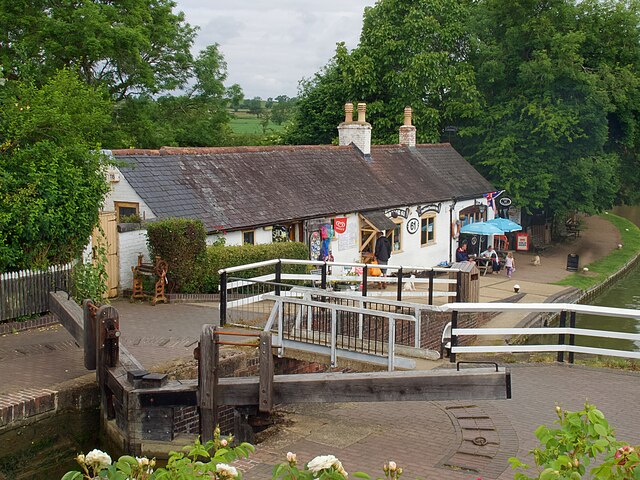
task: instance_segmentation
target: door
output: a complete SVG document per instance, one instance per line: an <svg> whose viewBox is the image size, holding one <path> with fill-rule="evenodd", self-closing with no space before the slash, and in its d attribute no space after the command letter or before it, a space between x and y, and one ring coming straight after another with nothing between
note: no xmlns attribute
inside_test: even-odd
<svg viewBox="0 0 640 480"><path fill-rule="evenodd" d="M92 238L92 245L94 248L99 244L105 245L107 256L107 263L106 267L107 275L107 297L112 298L118 296L119 276L118 243L117 224L117 217L116 212L100 212L100 226L104 235L97 229L95 229Z"/></svg>

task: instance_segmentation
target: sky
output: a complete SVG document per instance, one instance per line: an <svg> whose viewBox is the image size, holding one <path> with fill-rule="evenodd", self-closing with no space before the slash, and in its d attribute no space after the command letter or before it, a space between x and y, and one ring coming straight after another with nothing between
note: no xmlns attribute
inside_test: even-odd
<svg viewBox="0 0 640 480"><path fill-rule="evenodd" d="M186 21L192 25L200 27L194 46L194 55L209 44L218 43L228 66L227 86L237 83L242 87L246 98L260 97L264 99L281 95L296 96L299 79L312 77L333 56L337 42L344 41L350 49L357 45L362 25L364 7L376 4L374 0L177 0L177 10L185 12Z"/></svg>

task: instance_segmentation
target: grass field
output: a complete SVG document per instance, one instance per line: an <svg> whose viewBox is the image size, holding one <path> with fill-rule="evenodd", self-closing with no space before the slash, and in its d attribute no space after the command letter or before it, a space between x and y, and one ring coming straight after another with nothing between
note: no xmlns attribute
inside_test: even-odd
<svg viewBox="0 0 640 480"><path fill-rule="evenodd" d="M588 276L577 273L572 274L556 284L561 285L573 286L581 289L586 290L602 282L625 265L630 260L640 251L640 229L632 222L622 217L609 213L602 216L612 223L614 227L620 231L623 248L614 250L607 256L588 265L589 271L592 275Z"/></svg>
<svg viewBox="0 0 640 480"><path fill-rule="evenodd" d="M234 133L243 134L263 134L263 131L261 123L261 119L255 117L257 116L244 111L239 111L237 112L231 112L232 118L229 124ZM279 132L283 130L283 126L269 122L266 133Z"/></svg>

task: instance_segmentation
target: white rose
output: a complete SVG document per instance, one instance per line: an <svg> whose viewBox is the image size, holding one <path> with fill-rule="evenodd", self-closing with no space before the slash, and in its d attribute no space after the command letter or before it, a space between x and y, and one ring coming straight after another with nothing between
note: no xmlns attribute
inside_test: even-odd
<svg viewBox="0 0 640 480"><path fill-rule="evenodd" d="M396 462L392 461L389 461L388 467L390 471L394 472L397 468L397 466Z"/></svg>
<svg viewBox="0 0 640 480"><path fill-rule="evenodd" d="M221 478L235 478L239 475L236 468L229 465L227 464L221 463L216 465L216 472L219 473Z"/></svg>
<svg viewBox="0 0 640 480"><path fill-rule="evenodd" d="M289 452L287 452L286 458L289 463L294 463L297 461L297 457L295 453Z"/></svg>
<svg viewBox="0 0 640 480"><path fill-rule="evenodd" d="M85 456L85 462L86 464L94 466L94 468L101 470L111 465L112 461L110 456L106 453L98 449L94 449Z"/></svg>
<svg viewBox="0 0 640 480"><path fill-rule="evenodd" d="M307 465L308 469L313 472L317 473L323 470L331 468L338 460L335 456L331 455L324 456L318 456L311 460Z"/></svg>
<svg viewBox="0 0 640 480"><path fill-rule="evenodd" d="M145 457L136 457L137 463L138 461L139 466L143 467L144 466L148 466L149 464L149 459Z"/></svg>

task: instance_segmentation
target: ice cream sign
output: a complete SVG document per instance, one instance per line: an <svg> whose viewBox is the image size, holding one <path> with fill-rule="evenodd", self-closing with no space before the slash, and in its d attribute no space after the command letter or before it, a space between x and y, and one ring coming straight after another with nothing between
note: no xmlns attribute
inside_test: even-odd
<svg viewBox="0 0 640 480"><path fill-rule="evenodd" d="M336 234L343 234L346 232L347 222L347 217L336 217L334 220L334 230Z"/></svg>

